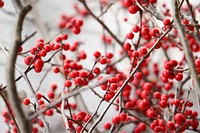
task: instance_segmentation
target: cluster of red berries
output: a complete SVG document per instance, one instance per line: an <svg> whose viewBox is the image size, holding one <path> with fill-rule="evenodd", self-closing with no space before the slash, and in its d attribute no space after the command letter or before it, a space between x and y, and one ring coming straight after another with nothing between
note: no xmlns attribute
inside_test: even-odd
<svg viewBox="0 0 200 133"><path fill-rule="evenodd" d="M91 115L86 113L86 112L81 111L79 112L77 113L79 114L73 114L72 118L73 116L73 121L72 120L68 120L68 125L71 132L74 128L76 131L78 133L80 133L83 127L82 124L86 123L91 117ZM72 122L74 121L78 122L79 126L78 124L76 127L75 129L75 123L76 124L78 123Z"/></svg>
<svg viewBox="0 0 200 133"><path fill-rule="evenodd" d="M47 56L48 53L52 51L59 50L61 48L61 44L62 45L62 49L64 50L68 50L69 48L69 44L63 44L62 43L63 41L68 39L68 35L66 34L62 34L64 35L57 36L55 40L57 42L55 43L49 43L45 44L43 39L39 39L36 44L36 46L32 47L30 50L30 54L32 54L33 55L26 56L24 59L24 63L29 66L33 64L34 68L35 71L39 73L40 71L41 73L43 66L44 68L44 60L43 58ZM19 51L20 52L22 52L22 46Z"/></svg>
<svg viewBox="0 0 200 133"><path fill-rule="evenodd" d="M118 124L122 122L127 122L128 121L128 117L126 113L121 112L121 113L112 117L112 124ZM104 125L104 129L109 130L111 127L111 123L109 122L105 122Z"/></svg>
<svg viewBox="0 0 200 133"><path fill-rule="evenodd" d="M33 63L34 69L37 72L41 72L44 65L44 60L43 62L42 57L44 57L48 54L47 53L51 51L51 46L48 44L44 45L44 40L40 39L37 43L36 46L35 46L30 49L30 54L31 52L32 56L28 56L24 58L24 63L27 65L32 65Z"/></svg>
<svg viewBox="0 0 200 133"><path fill-rule="evenodd" d="M165 70L162 72L162 76L161 78L163 82L168 82L168 79L176 79L177 81L181 81L183 78L183 73L182 75L183 71L183 68L182 71L180 67L178 67L178 62L175 60L171 60L166 62L165 62L164 66Z"/></svg>
<svg viewBox="0 0 200 133"><path fill-rule="evenodd" d="M69 29L73 29L72 30L74 34L79 34L81 31L81 29L80 29L83 24L83 20L81 19L74 18L73 16L62 15L61 19L62 17L62 19L60 23L59 24L59 28L61 29L65 28Z"/></svg>
<svg viewBox="0 0 200 133"><path fill-rule="evenodd" d="M122 4L123 6L124 7L128 8L129 13L134 14L136 14L140 9L136 3L136 0L122 0ZM144 6L148 6L148 4L153 4L157 3L157 0L148 0L148 2L145 2L142 0L137 1L141 4L146 5Z"/></svg>

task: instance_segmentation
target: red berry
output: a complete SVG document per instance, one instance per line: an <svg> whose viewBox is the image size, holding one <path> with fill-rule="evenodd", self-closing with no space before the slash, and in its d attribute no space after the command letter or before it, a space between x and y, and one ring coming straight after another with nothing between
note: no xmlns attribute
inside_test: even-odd
<svg viewBox="0 0 200 133"><path fill-rule="evenodd" d="M122 113L119 114L120 120L122 121L126 121L127 117L127 115L126 114L122 112Z"/></svg>
<svg viewBox="0 0 200 133"><path fill-rule="evenodd" d="M76 28L77 27L81 27L83 24L83 20L79 19L76 19L74 24Z"/></svg>
<svg viewBox="0 0 200 133"><path fill-rule="evenodd" d="M39 59L37 59L34 63L34 67L37 68L41 68L45 65L44 64L43 60Z"/></svg>
<svg viewBox="0 0 200 133"><path fill-rule="evenodd" d="M160 107L162 108L166 108L167 106L167 101L163 100L162 99L159 103Z"/></svg>
<svg viewBox="0 0 200 133"><path fill-rule="evenodd" d="M107 62L107 58L105 57L101 57L99 61L101 64L106 64Z"/></svg>
<svg viewBox="0 0 200 133"><path fill-rule="evenodd" d="M196 66L196 68L200 68L200 59L195 59L195 62L194 62Z"/></svg>
<svg viewBox="0 0 200 133"><path fill-rule="evenodd" d="M179 73L175 75L175 79L178 81L181 81L183 78L183 74L181 73Z"/></svg>
<svg viewBox="0 0 200 133"><path fill-rule="evenodd" d="M23 101L23 102L25 105L29 105L30 103L30 99L29 98L25 98Z"/></svg>
<svg viewBox="0 0 200 133"><path fill-rule="evenodd" d="M146 129L146 125L143 121L142 123L139 123L138 127L140 131L145 131Z"/></svg>
<svg viewBox="0 0 200 133"><path fill-rule="evenodd" d="M100 74L101 72L100 68L96 67L95 67L93 71L96 75Z"/></svg>
<svg viewBox="0 0 200 133"><path fill-rule="evenodd" d="M25 57L24 61L26 65L30 65L31 61L32 63L33 57L32 56L28 56L26 57Z"/></svg>
<svg viewBox="0 0 200 133"><path fill-rule="evenodd" d="M36 94L37 99L40 100L42 98L42 94L38 92Z"/></svg>
<svg viewBox="0 0 200 133"><path fill-rule="evenodd" d="M170 24L171 23L170 19L165 19L163 22L163 23L165 26Z"/></svg>
<svg viewBox="0 0 200 133"><path fill-rule="evenodd" d="M76 132L79 133L80 133L83 127L81 126L77 126L76 128Z"/></svg>
<svg viewBox="0 0 200 133"><path fill-rule="evenodd" d="M149 82L146 82L145 84L144 82L143 89L147 91L151 91L153 87Z"/></svg>
<svg viewBox="0 0 200 133"><path fill-rule="evenodd" d="M50 52L51 50L51 45L50 44L46 44L44 47L44 49L46 52Z"/></svg>
<svg viewBox="0 0 200 133"><path fill-rule="evenodd" d="M100 51L96 51L92 54L97 58L99 58L101 55Z"/></svg>
<svg viewBox="0 0 200 133"><path fill-rule="evenodd" d="M62 37L61 36L57 36L55 40L58 44L59 43L62 42Z"/></svg>
<svg viewBox="0 0 200 133"><path fill-rule="evenodd" d="M148 51L146 47L143 47L139 50L142 55L145 55Z"/></svg>
<svg viewBox="0 0 200 133"><path fill-rule="evenodd" d="M48 93L48 97L51 99L55 98L53 97L55 96L53 91L49 91Z"/></svg>
<svg viewBox="0 0 200 133"><path fill-rule="evenodd" d="M40 126L40 127L44 127L44 122L43 124L42 120L39 120L38 122Z"/></svg>
<svg viewBox="0 0 200 133"><path fill-rule="evenodd" d="M67 51L68 50L70 49L70 46L67 42L66 44L62 45L63 50Z"/></svg>
<svg viewBox="0 0 200 133"><path fill-rule="evenodd" d="M63 40L67 40L68 39L68 35L67 34L63 34L62 37Z"/></svg>
<svg viewBox="0 0 200 133"><path fill-rule="evenodd" d="M132 4L132 0L124 0L124 4L126 7L130 7Z"/></svg>
<svg viewBox="0 0 200 133"><path fill-rule="evenodd" d="M103 129L109 130L111 128L111 124L109 122L105 122L103 126L105 128Z"/></svg>
<svg viewBox="0 0 200 133"><path fill-rule="evenodd" d="M167 121L167 125L169 128L169 129L173 131L174 129L175 131L175 123L172 121Z"/></svg>
<svg viewBox="0 0 200 133"><path fill-rule="evenodd" d="M134 30L132 31L136 33L140 31L140 27L137 25L135 25L132 30Z"/></svg>
<svg viewBox="0 0 200 133"><path fill-rule="evenodd" d="M155 4L157 1L158 0L148 0L151 4Z"/></svg>
<svg viewBox="0 0 200 133"><path fill-rule="evenodd" d="M59 73L60 71L60 69L57 65L56 68L55 66L53 70L54 72L55 73Z"/></svg>
<svg viewBox="0 0 200 133"><path fill-rule="evenodd" d="M46 110L45 114L49 116L52 116L53 114L53 110L51 109L47 109L49 110Z"/></svg>
<svg viewBox="0 0 200 133"><path fill-rule="evenodd" d="M134 34L131 32L130 32L125 36L129 39L133 39L134 38Z"/></svg>
<svg viewBox="0 0 200 133"><path fill-rule="evenodd" d="M159 99L161 98L161 96L160 92L154 92L153 97Z"/></svg>
<svg viewBox="0 0 200 133"><path fill-rule="evenodd" d="M134 14L138 12L139 11L139 7L137 5L133 5L128 8L129 13Z"/></svg>
<svg viewBox="0 0 200 133"><path fill-rule="evenodd" d="M186 122L186 118L183 114L179 113L176 113L174 117L175 122L180 125L185 123Z"/></svg>
<svg viewBox="0 0 200 133"><path fill-rule="evenodd" d="M119 124L120 122L121 121L119 116L113 116L112 119L112 123L115 124Z"/></svg>
<svg viewBox="0 0 200 133"><path fill-rule="evenodd" d="M118 87L116 83L111 83L110 88L110 89L114 91L117 90Z"/></svg>
<svg viewBox="0 0 200 133"><path fill-rule="evenodd" d="M0 7L1 9L4 5L4 2L2 1L0 1Z"/></svg>
<svg viewBox="0 0 200 133"><path fill-rule="evenodd" d="M110 59L113 57L113 53L109 52L106 54L106 56L109 60Z"/></svg>
<svg viewBox="0 0 200 133"><path fill-rule="evenodd" d="M73 27L72 30L74 34L79 34L81 31L79 27Z"/></svg>
<svg viewBox="0 0 200 133"><path fill-rule="evenodd" d="M148 27L143 27L141 30L141 34L144 35L150 34L148 33L150 32L148 28Z"/></svg>
<svg viewBox="0 0 200 133"><path fill-rule="evenodd" d="M71 87L72 83L70 80L66 80L64 84L66 88L67 87Z"/></svg>
<svg viewBox="0 0 200 133"><path fill-rule="evenodd" d="M131 47L130 43L125 43L123 46L124 50L128 50L127 51L131 49Z"/></svg>

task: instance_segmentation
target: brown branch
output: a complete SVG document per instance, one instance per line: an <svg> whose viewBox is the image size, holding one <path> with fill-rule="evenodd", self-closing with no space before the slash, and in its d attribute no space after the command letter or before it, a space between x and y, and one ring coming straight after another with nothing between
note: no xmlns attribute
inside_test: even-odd
<svg viewBox="0 0 200 133"><path fill-rule="evenodd" d="M196 92L198 105L200 104L200 82L199 78L197 74L196 68L194 62L194 58L190 48L189 47L187 40L186 41L185 31L182 24L181 25L181 20L180 20L178 8L177 2L178 1L174 0L172 3L173 10L174 14L173 13L175 25L177 29L181 43L182 44L186 59L186 60L188 63L191 74L192 79L193 79L195 91Z"/></svg>
<svg viewBox="0 0 200 133"><path fill-rule="evenodd" d="M16 59L18 54L18 50L21 45L21 36L24 19L27 14L32 8L29 4L28 6L22 8L19 13L18 15L15 32L15 38L11 49L9 58L8 62L7 73L7 80L8 88L7 90L9 101L15 113L17 124L18 122L19 128L19 132L24 133L29 133L31 132L30 123L28 119L26 117L21 107L21 104L18 95L15 82L15 67ZM14 3L20 2L17 0L13 0L13 4ZM18 6L20 7L20 3Z"/></svg>

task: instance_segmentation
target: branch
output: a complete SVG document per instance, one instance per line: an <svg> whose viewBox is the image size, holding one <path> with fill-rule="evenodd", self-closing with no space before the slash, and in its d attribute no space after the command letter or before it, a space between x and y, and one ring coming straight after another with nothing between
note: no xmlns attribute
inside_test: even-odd
<svg viewBox="0 0 200 133"><path fill-rule="evenodd" d="M9 101L15 113L17 124L18 122L19 128L19 132L24 133L29 133L31 132L30 123L28 119L26 117L21 107L21 104L18 95L15 82L15 67L16 59L18 54L18 50L21 45L21 36L24 19L26 15L32 8L29 4L28 6L22 8L19 13L18 15L15 32L15 38L11 49L10 54L8 61L7 74L7 80L8 88L7 90ZM13 4L14 3L20 2L17 0L13 0ZM20 5L17 5L21 8L20 6L23 6L18 3Z"/></svg>
<svg viewBox="0 0 200 133"><path fill-rule="evenodd" d="M194 84L194 86L197 97L198 107L200 104L200 82L199 78L197 74L196 68L194 62L194 58L190 48L189 47L187 40L186 41L185 31L181 23L181 21L179 15L178 7L177 2L178 1L174 0L172 3L173 10L174 14L173 13L175 25L177 29L179 37L180 37L181 44L182 44L186 59L187 63L188 61L189 68L191 72L191 76L193 80Z"/></svg>

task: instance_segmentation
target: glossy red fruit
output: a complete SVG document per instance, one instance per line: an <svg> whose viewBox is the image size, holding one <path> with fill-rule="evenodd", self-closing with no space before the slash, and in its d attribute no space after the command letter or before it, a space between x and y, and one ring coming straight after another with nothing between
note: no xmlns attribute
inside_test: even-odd
<svg viewBox="0 0 200 133"><path fill-rule="evenodd" d="M119 116L113 116L112 119L112 123L115 124L119 124L120 122L121 121Z"/></svg>
<svg viewBox="0 0 200 133"><path fill-rule="evenodd" d="M45 114L49 116L52 116L53 114L53 110L51 109L47 109L49 110L46 110Z"/></svg>
<svg viewBox="0 0 200 133"><path fill-rule="evenodd" d="M139 7L136 5L131 5L128 9L129 13L134 14L135 14L139 11Z"/></svg>
<svg viewBox="0 0 200 133"><path fill-rule="evenodd" d="M71 87L72 86L72 82L70 80L66 80L64 83L65 87Z"/></svg>
<svg viewBox="0 0 200 133"><path fill-rule="evenodd" d="M111 128L111 124L109 122L105 122L103 126L105 128L103 129L109 130Z"/></svg>
<svg viewBox="0 0 200 133"><path fill-rule="evenodd" d="M25 98L23 101L23 102L25 105L29 105L30 103L30 99L29 98Z"/></svg>
<svg viewBox="0 0 200 133"><path fill-rule="evenodd" d="M183 114L179 113L176 113L174 117L175 122L180 125L185 123L186 122L186 118Z"/></svg>
<svg viewBox="0 0 200 133"><path fill-rule="evenodd" d="M127 115L126 114L122 112L122 113L119 114L120 120L122 121L126 121L127 117Z"/></svg>

